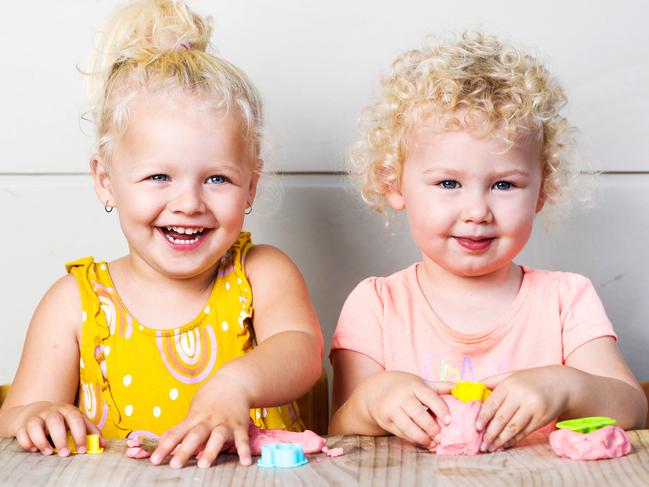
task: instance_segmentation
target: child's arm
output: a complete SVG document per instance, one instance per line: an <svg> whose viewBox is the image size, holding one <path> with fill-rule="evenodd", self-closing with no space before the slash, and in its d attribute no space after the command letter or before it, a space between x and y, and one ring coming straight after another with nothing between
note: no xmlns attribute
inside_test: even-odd
<svg viewBox="0 0 649 487"><path fill-rule="evenodd" d="M640 386L622 358L612 337L600 337L584 344L567 357L565 366L556 365L524 370L513 373L504 379L484 403L476 424L478 430L487 425L484 438L484 450L493 450L508 443L518 441L557 417L572 418L592 416L608 416L617 420L617 425L625 429L643 428L647 409L646 398Z"/></svg>
<svg viewBox="0 0 649 487"><path fill-rule="evenodd" d="M358 352L342 349L338 349L332 355L334 371L333 412L329 427L329 434L359 434L373 436L393 434L428 448L434 447L439 427L432 414L448 423L450 414L447 407L438 394L448 393L453 384L447 383L432 384L413 374L397 371L385 371L382 366L372 359Z"/></svg>
<svg viewBox="0 0 649 487"><path fill-rule="evenodd" d="M251 352L224 365L194 396L187 418L165 433L151 458L154 463L159 463L179 444L171 463L172 467L181 467L200 446L206 445L198 464L202 467L210 466L225 444L233 438L242 464L251 464L248 440L249 408L281 405L304 394L319 378L322 365L323 341L317 318L310 301L305 283L298 269L288 257L277 249L267 246L254 246L246 257L246 267L253 292L254 315L253 320L257 345Z"/></svg>
<svg viewBox="0 0 649 487"><path fill-rule="evenodd" d="M80 330L81 306L78 288L73 276L65 276L54 284L40 302L30 324L18 370L7 397L0 411L0 437L15 437L23 449L30 451L40 451L47 456L53 452L53 447L57 448L62 456L68 453L67 429L72 433L78 451L85 451L86 433L99 433L98 428L92 423L73 405L79 382L79 352L78 337ZM48 434L52 442L47 439Z"/></svg>

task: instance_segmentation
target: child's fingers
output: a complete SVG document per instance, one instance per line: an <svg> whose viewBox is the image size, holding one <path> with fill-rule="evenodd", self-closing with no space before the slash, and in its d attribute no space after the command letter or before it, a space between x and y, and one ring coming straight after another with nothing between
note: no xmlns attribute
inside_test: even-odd
<svg viewBox="0 0 649 487"><path fill-rule="evenodd" d="M247 466L252 463L251 452L249 442L248 429L239 427L234 430L234 438L235 446L237 450L241 465Z"/></svg>
<svg viewBox="0 0 649 487"><path fill-rule="evenodd" d="M199 423L191 428L185 436L180 444L173 453L173 457L168 465L173 468L181 468L187 463L190 458L207 440L211 433L207 426L202 423Z"/></svg>
<svg viewBox="0 0 649 487"><path fill-rule="evenodd" d="M416 424L406 412L402 410L396 414L392 420L393 433L413 443L429 448L433 440L429 435Z"/></svg>
<svg viewBox="0 0 649 487"><path fill-rule="evenodd" d="M87 448L86 443L87 428L85 419L79 410L76 408L65 413L65 421L73 438L76 449L78 453L85 453Z"/></svg>
<svg viewBox="0 0 649 487"><path fill-rule="evenodd" d="M456 384L455 382L447 381L429 381L425 380L424 382L431 388L439 395L445 394L449 394Z"/></svg>
<svg viewBox="0 0 649 487"><path fill-rule="evenodd" d="M509 446L510 446L522 440L526 437L534 432L538 429L548 424L548 422L544 422L538 421L533 415L527 425L527 426L512 439L508 442ZM507 443L505 446L508 447Z"/></svg>
<svg viewBox="0 0 649 487"><path fill-rule="evenodd" d="M64 416L58 411L53 411L48 413L45 419L45 425L54 446L58 451L58 456L68 456L70 453L67 436L67 425Z"/></svg>
<svg viewBox="0 0 649 487"><path fill-rule="evenodd" d="M510 420L504 427L498 436L494 439L488 451L493 451L505 445L518 436L530 423L532 419L532 415L528 412L524 412L524 410L519 408Z"/></svg>
<svg viewBox="0 0 649 487"><path fill-rule="evenodd" d="M423 387L416 390L415 394L418 400L430 410L439 420L445 424L449 424L451 419L451 415L447 405L435 391L428 387ZM436 423L435 428L436 432L440 429Z"/></svg>
<svg viewBox="0 0 649 487"><path fill-rule="evenodd" d="M495 440L509 424L509 428L515 428L515 423L510 424L511 420L519 409L518 405L506 402L497 411L487 425L485 431L482 444L479 449L484 452L488 450L492 450L492 446Z"/></svg>
<svg viewBox="0 0 649 487"><path fill-rule="evenodd" d="M198 460L198 467L203 468L207 468L211 466L214 461L221 452L225 443L228 439L228 435L227 432L223 426L217 426L212 431L203 450L202 451Z"/></svg>
<svg viewBox="0 0 649 487"><path fill-rule="evenodd" d="M50 455L53 453L53 449L46 436L45 429L45 423L43 419L39 417L30 419L27 423L26 428L28 436L36 447L45 455Z"/></svg>
<svg viewBox="0 0 649 487"><path fill-rule="evenodd" d="M34 444L28 434L25 428L20 428L16 433L16 439L20 446L25 450L33 453L38 451L38 448Z"/></svg>
<svg viewBox="0 0 649 487"><path fill-rule="evenodd" d="M401 406L403 410L420 429L424 431L429 438L434 438L439 432L439 426L429 410L418 398L413 397Z"/></svg>
<svg viewBox="0 0 649 487"><path fill-rule="evenodd" d="M485 400L476 419L475 426L477 431L482 431L491 420L502 404L506 396L506 392L502 391L499 389L495 389L491 395Z"/></svg>
<svg viewBox="0 0 649 487"><path fill-rule="evenodd" d="M151 455L151 462L157 465L161 463L181 443L186 433L183 421L176 426L164 432L159 441L158 446Z"/></svg>
<svg viewBox="0 0 649 487"><path fill-rule="evenodd" d="M493 390L505 379L510 376L513 372L508 372L506 373L498 374L481 379L479 382L483 383L486 387Z"/></svg>

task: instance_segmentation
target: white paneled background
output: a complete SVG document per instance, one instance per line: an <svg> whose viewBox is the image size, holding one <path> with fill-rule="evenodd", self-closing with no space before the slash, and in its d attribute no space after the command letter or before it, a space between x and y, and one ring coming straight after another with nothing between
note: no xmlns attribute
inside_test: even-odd
<svg viewBox="0 0 649 487"><path fill-rule="evenodd" d="M575 209L564 222L546 231L539 225L519 261L529 265L584 273L593 280L619 333L622 352L640 380L649 380L649 136L649 35L646 28L649 6L643 1L592 2L587 0L531 2L465 0L456 2L369 0L315 2L250 0L198 2L189 2L201 13L214 15L214 44L222 55L245 69L258 86L266 103L268 140L267 165L283 174L265 179L264 192L247 223L256 241L274 243L292 256L304 272L318 312L328 348L342 302L354 285L365 276L388 274L419 258L403 220L398 218L386 230L383 219L364 208L343 175L345 149L354 138L356 118L361 108L377 94L377 78L399 51L418 46L426 34L455 32L470 28L484 28L535 52L563 82L570 98L567 113L583 135L582 155L590 167L601 171L593 209ZM86 106L78 66L84 66L93 34L117 2L113 0L30 0L4 9L0 45L4 46L0 96L0 215L5 231L0 254L0 384L13 380L31 313L48 286L64 272L64 262L87 254L110 260L123 254L126 248L114 213L106 214L94 195L86 164L92 149L92 126L78 120Z"/></svg>

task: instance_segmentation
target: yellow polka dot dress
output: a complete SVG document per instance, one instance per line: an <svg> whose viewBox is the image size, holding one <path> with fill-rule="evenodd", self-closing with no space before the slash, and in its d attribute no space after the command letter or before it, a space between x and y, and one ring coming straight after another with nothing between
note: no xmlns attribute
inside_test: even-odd
<svg viewBox="0 0 649 487"><path fill-rule="evenodd" d="M91 256L67 264L66 268L76 279L80 289L82 308L82 341L80 353L80 379L78 406L85 415L98 426L106 438L121 438L139 436L158 436L182 420L186 416L192 396L223 364L250 351L254 342L252 329L253 297L244 269L245 257L252 244L249 232L243 232L219 263L217 275L210 298L202 312L190 322L176 328L162 330L143 326L129 313L116 292L105 262L95 262ZM285 406L253 409L249 412L253 421L259 428L275 428L303 431L296 403Z"/></svg>

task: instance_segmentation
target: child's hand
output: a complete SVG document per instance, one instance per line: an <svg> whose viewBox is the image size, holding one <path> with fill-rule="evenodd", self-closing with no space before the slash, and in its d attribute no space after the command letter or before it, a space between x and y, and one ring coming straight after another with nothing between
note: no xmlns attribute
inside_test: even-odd
<svg viewBox="0 0 649 487"><path fill-rule="evenodd" d="M447 393L453 387L453 383L430 383L413 374L395 371L385 371L375 374L363 383L365 402L369 415L378 426L388 432L429 449L433 448L436 444L435 439L440 430L434 416L438 416L446 425L450 420L450 413L446 405L439 396L440 393Z"/></svg>
<svg viewBox="0 0 649 487"><path fill-rule="evenodd" d="M547 424L566 410L569 398L569 382L562 377L565 366L548 366L513 372L500 381L483 405L476 421L476 429L480 431L487 426L480 451L492 451L519 441L528 435ZM488 386L490 381L486 379Z"/></svg>
<svg viewBox="0 0 649 487"><path fill-rule="evenodd" d="M180 468L185 465L191 456L200 451L198 466L202 468L208 468L220 453L231 446L233 441L236 448L242 465L250 465L252 460L249 443L248 432L250 402L248 398L248 392L234 380L227 376L217 374L200 389L193 398L187 417L181 422L163 434L156 449L151 456L151 461L155 464L159 464L170 454L174 454L169 464L173 468Z"/></svg>
<svg viewBox="0 0 649 487"><path fill-rule="evenodd" d="M56 447L60 456L68 456L70 453L67 438L68 429L73 437L77 452L82 453L86 452L86 434L101 434L97 426L85 417L78 408L70 404L41 401L24 406L24 410L21 415L23 419L16 430L16 440L23 449L32 452L40 451L45 455L51 455ZM100 444L105 445L103 437ZM49 434L51 442L47 439Z"/></svg>

